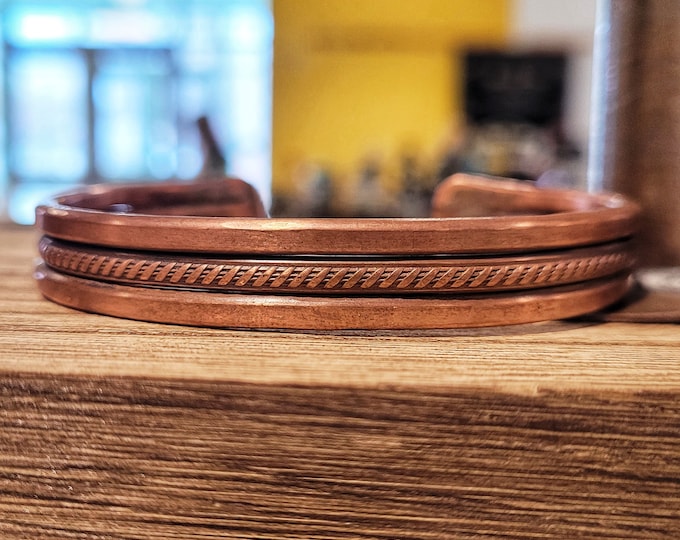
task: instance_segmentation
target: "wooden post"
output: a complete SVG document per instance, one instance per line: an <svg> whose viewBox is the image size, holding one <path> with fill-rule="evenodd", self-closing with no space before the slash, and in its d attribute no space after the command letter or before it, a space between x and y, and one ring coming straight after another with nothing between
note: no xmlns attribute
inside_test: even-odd
<svg viewBox="0 0 680 540"><path fill-rule="evenodd" d="M595 186L626 193L643 206L640 239L641 262L645 266L680 266L680 3L675 0L603 0L596 39L600 58L600 85L596 85L596 102L602 104L599 111L600 133L595 135L593 149Z"/></svg>

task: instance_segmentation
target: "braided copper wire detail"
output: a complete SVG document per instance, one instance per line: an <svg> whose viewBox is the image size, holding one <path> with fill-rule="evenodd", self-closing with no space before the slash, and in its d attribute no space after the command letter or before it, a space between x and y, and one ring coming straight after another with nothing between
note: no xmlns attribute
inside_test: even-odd
<svg viewBox="0 0 680 540"><path fill-rule="evenodd" d="M63 243L44 237L40 243L40 254L47 265L57 271L89 279L137 286L230 292L246 292L312 294L429 294L485 292L531 289L575 283L610 276L632 268L634 261L626 242L554 254L514 257L430 259L426 260L372 260L350 261L260 260L246 261L202 258L198 256L166 255L150 253L121 253Z"/></svg>

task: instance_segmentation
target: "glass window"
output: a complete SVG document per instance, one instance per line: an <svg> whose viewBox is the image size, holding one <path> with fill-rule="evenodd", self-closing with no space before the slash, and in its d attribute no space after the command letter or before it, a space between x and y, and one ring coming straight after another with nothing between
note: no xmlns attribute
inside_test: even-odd
<svg viewBox="0 0 680 540"><path fill-rule="evenodd" d="M87 173L88 140L87 135L87 70L83 57L74 51L12 50L8 56L8 79L11 83L8 88L8 110L10 151L9 162L13 174L25 181L38 180L70 181L82 179Z"/></svg>
<svg viewBox="0 0 680 540"><path fill-rule="evenodd" d="M176 114L173 70L169 51L141 50L125 50L121 51L100 51L95 53L95 68L93 84L95 139L95 168L98 175L109 180L132 180L148 178L165 179L175 176L177 171L177 153Z"/></svg>
<svg viewBox="0 0 680 540"><path fill-rule="evenodd" d="M33 208L45 195L85 183L123 181L149 181L194 177L201 171L203 158L196 120L207 115L225 154L228 171L254 184L268 203L271 179L271 73L273 26L268 0L214 0L125 2L101 0L78 4L65 0L4 0L3 18L5 111L3 122L6 145L0 147L0 205L0 216L25 224L33 222Z"/></svg>

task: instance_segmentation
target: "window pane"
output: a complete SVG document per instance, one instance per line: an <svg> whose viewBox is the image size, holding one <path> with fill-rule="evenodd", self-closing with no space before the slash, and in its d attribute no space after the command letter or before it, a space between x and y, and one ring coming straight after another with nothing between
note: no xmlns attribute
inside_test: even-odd
<svg viewBox="0 0 680 540"><path fill-rule="evenodd" d="M9 55L9 102L8 113L10 121L11 153L10 158L13 172L23 179L65 181L82 179L87 172L87 71L83 57L76 51L15 51Z"/></svg>
<svg viewBox="0 0 680 540"><path fill-rule="evenodd" d="M34 223L35 213L36 206L57 193L67 191L75 188L79 184L72 184L68 183L64 184L52 182L47 183L31 181L20 183L14 187L9 195L9 218L16 223L24 225L29 225Z"/></svg>
<svg viewBox="0 0 680 540"><path fill-rule="evenodd" d="M0 172L0 220L9 214L20 223L32 220L32 205L45 193L88 182L131 181L194 177L202 171L203 155L196 119L207 115L227 162L227 170L254 184L268 202L270 189L271 79L273 24L268 0L161 0L145 2L40 0L0 0L4 7L0 30L0 56L5 95L0 110L5 128L0 135L0 168L8 173L3 177Z"/></svg>
<svg viewBox="0 0 680 540"><path fill-rule="evenodd" d="M175 123L176 117L169 55L162 51L122 49L118 51L100 52L97 57L93 91L95 111L95 143L96 169L102 177L113 179L169 178L176 174L176 153L177 139Z"/></svg>

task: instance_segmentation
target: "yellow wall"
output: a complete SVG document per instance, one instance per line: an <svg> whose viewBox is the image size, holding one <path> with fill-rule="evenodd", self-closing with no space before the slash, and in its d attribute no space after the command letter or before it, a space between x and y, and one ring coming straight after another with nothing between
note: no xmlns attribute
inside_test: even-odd
<svg viewBox="0 0 680 540"><path fill-rule="evenodd" d="M491 45L504 43L508 24L509 0L273 0L275 28L273 128L273 178L275 192L291 191L295 167L303 161L313 161L332 168L337 175L348 176L369 153L389 162L394 162L405 147L434 156L460 119L461 98L456 79L458 75L454 51L469 45Z"/></svg>

